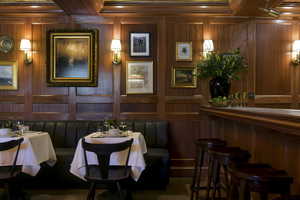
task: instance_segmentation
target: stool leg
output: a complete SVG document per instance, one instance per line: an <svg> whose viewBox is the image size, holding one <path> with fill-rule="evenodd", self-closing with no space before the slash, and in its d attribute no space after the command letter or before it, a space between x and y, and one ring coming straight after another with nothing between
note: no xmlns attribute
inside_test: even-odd
<svg viewBox="0 0 300 200"><path fill-rule="evenodd" d="M194 198L194 194L196 193L196 199L198 198L199 188L200 190L201 173L202 168L203 164L204 151L199 147L197 147L196 156L194 172L193 177L193 181L191 187L191 200L195 199Z"/></svg>
<svg viewBox="0 0 300 200"><path fill-rule="evenodd" d="M237 182L234 177L231 176L229 187L228 200L238 200L238 193Z"/></svg>
<svg viewBox="0 0 300 200"><path fill-rule="evenodd" d="M212 158L209 156L208 171L207 185L206 192L206 200L209 200L210 193L211 183L213 172L213 167L214 163Z"/></svg>
<svg viewBox="0 0 300 200"><path fill-rule="evenodd" d="M248 190L247 186L247 182L246 180L242 180L240 181L239 196L239 200L250 200L250 192Z"/></svg>
<svg viewBox="0 0 300 200"><path fill-rule="evenodd" d="M217 161L215 161L213 172L213 189L212 200L215 200L216 198L216 192L218 189L220 181L220 163Z"/></svg>
<svg viewBox="0 0 300 200"><path fill-rule="evenodd" d="M201 175L202 169L204 158L204 152L205 154L204 150L201 149L200 151L199 166L198 164L199 169L198 167L199 172L197 176L196 188L194 189L198 190L196 192L196 200L198 200L199 196L199 192L201 188L200 183L201 185Z"/></svg>
<svg viewBox="0 0 300 200"><path fill-rule="evenodd" d="M230 187L229 179L228 174L229 176L228 170L226 165L223 165L224 175L224 183L226 195L226 199L229 199Z"/></svg>

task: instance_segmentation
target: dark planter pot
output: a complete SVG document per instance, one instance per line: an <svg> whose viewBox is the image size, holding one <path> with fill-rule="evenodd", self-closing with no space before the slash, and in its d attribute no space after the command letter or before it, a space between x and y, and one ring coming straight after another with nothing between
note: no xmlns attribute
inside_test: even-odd
<svg viewBox="0 0 300 200"><path fill-rule="evenodd" d="M228 97L230 90L231 84L228 80L221 77L216 77L209 81L209 85L210 89L211 98L219 97L220 96L224 97L224 96Z"/></svg>

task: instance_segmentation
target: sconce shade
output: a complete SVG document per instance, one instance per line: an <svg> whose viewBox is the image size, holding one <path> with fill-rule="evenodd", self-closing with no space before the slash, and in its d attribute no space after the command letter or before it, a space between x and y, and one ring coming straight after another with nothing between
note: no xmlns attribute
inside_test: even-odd
<svg viewBox="0 0 300 200"><path fill-rule="evenodd" d="M300 50L300 40L295 40L293 43L293 44L292 48L293 52L299 52Z"/></svg>
<svg viewBox="0 0 300 200"><path fill-rule="evenodd" d="M111 50L114 51L121 51L121 44L120 40L112 40L111 46Z"/></svg>
<svg viewBox="0 0 300 200"><path fill-rule="evenodd" d="M31 49L31 44L30 40L24 39L22 39L20 45L20 50L26 51L30 51Z"/></svg>
<svg viewBox="0 0 300 200"><path fill-rule="evenodd" d="M209 52L214 50L214 48L213 41L211 40L204 40L203 47L203 51L205 52Z"/></svg>

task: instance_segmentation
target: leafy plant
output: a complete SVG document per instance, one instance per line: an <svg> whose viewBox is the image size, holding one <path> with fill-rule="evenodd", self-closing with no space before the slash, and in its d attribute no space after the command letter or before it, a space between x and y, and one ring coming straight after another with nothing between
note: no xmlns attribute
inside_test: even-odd
<svg viewBox="0 0 300 200"><path fill-rule="evenodd" d="M240 53L240 49L236 49L231 52L227 53L218 53L214 52L208 53L206 57L197 64L197 67L198 71L197 76L201 78L212 78L219 77L228 80L239 80L240 77L239 77L238 73L247 69L247 65L245 61L245 59Z"/></svg>

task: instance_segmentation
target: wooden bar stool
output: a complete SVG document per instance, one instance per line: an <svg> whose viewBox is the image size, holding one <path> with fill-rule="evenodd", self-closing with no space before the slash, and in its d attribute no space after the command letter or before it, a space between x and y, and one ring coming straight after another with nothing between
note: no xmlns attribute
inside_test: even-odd
<svg viewBox="0 0 300 200"><path fill-rule="evenodd" d="M195 200L194 199L198 200L200 190L202 190L206 189L206 186L201 186L200 181L201 183L201 175L202 169L204 162L205 157L207 157L207 152L209 148L216 147L221 147L226 145L226 142L222 140L214 138L201 138L203 139L198 139L195 143L196 147L196 151L195 166L194 170L193 179L191 187L191 200Z"/></svg>
<svg viewBox="0 0 300 200"><path fill-rule="evenodd" d="M289 176L286 172L282 170L278 170L270 167L247 167L247 165L243 166L239 166L229 167L229 171L234 180L238 180L238 184L237 182L234 187L238 188L238 200L250 200L251 195L249 194L252 192L258 193L261 200L268 200L268 194L271 193L276 194L280 194L282 199L288 199L290 192L290 186L293 182L293 178ZM234 195L232 195L230 199L234 199Z"/></svg>
<svg viewBox="0 0 300 200"><path fill-rule="evenodd" d="M238 147L217 147L213 148L208 149L209 161L209 167L207 184L206 199L209 199L211 186L212 185L213 192L212 195L212 199L215 200L217 189L219 198L221 198L221 189L224 189L226 193L226 198L229 198L230 184L228 170L228 166L231 165L237 165L243 163L247 163L251 156L249 152L245 150L243 150ZM223 170L224 174L224 181L221 181L220 178L221 169Z"/></svg>

